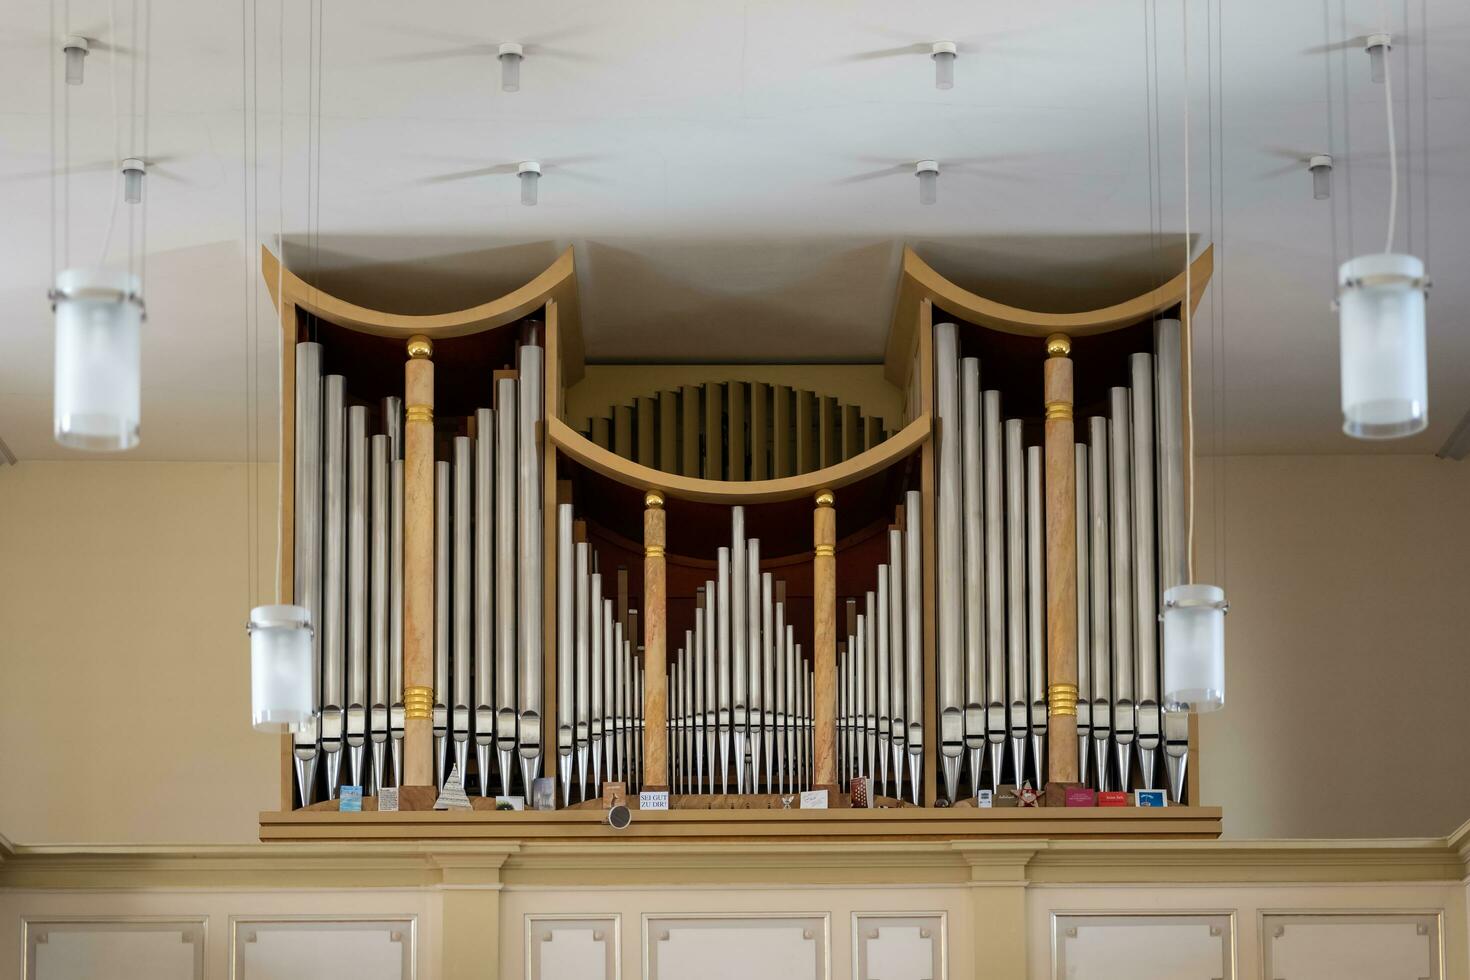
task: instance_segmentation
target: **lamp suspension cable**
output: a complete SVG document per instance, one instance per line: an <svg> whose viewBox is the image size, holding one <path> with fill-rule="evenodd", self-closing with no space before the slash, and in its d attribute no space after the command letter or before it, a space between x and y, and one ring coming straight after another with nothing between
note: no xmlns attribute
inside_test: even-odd
<svg viewBox="0 0 1470 980"><path fill-rule="evenodd" d="M1389 202L1384 254L1392 254L1397 214L1398 190L1398 171L1395 123L1392 98L1391 43L1383 46L1383 73L1389 165ZM1380 18L1382 30L1387 33L1388 20L1386 0L1380 0Z"/></svg>

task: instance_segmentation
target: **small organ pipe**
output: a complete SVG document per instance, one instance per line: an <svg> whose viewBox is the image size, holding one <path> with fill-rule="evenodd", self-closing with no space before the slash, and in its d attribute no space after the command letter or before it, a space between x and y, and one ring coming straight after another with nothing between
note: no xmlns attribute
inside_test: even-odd
<svg viewBox="0 0 1470 980"><path fill-rule="evenodd" d="M1084 786L1089 783L1089 772L1093 691L1091 677L1090 626L1090 549L1089 466L1087 445L1079 442L1074 446L1075 498L1075 518L1077 675L1078 683L1077 715L1079 780Z"/></svg>
<svg viewBox="0 0 1470 980"><path fill-rule="evenodd" d="M1035 780L1034 785L1039 789L1045 785L1042 763L1042 754L1047 728L1047 691L1045 617L1046 597L1044 579L1044 505L1042 489L1042 447L1032 446L1027 449L1026 543L1027 547L1027 618L1028 684L1030 700L1031 757Z"/></svg>
<svg viewBox="0 0 1470 980"><path fill-rule="evenodd" d="M445 767L445 744L450 728L449 706L452 702L450 686L451 628L450 612L451 574L450 516L452 489L452 467L448 461L435 461L435 563L434 586L435 609L434 624L434 702L432 719L435 748L436 783L442 788L447 774Z"/></svg>
<svg viewBox="0 0 1470 980"><path fill-rule="evenodd" d="M918 805L924 740L923 725L923 663L922 577L921 496L920 491L907 491L905 495L904 568L905 599L904 604L905 648L906 740L912 801Z"/></svg>
<svg viewBox="0 0 1470 980"><path fill-rule="evenodd" d="M515 751L519 703L517 630L519 569L517 559L518 537L518 380L512 377L502 377L496 380L495 438L494 451L495 525L499 532L494 536L495 554L495 624L494 673L495 745L502 791L508 794L511 788L512 760Z"/></svg>
<svg viewBox="0 0 1470 980"><path fill-rule="evenodd" d="M985 741L986 674L985 651L986 634L984 533L985 529L984 493L982 473L982 449L983 409L978 358L964 358L960 364L961 411L963 422L962 442L963 502L964 659L965 665L964 730L970 765L972 787L979 788Z"/></svg>
<svg viewBox="0 0 1470 980"><path fill-rule="evenodd" d="M471 441L467 436L456 436L453 443L453 491L451 525L451 570L452 580L451 603L451 697L450 726L455 760L463 785L468 785L467 764L471 726L473 642L472 569L473 449Z"/></svg>
<svg viewBox="0 0 1470 980"><path fill-rule="evenodd" d="M1097 787L1107 791L1109 770L1108 748L1112 733L1112 687L1110 561L1110 501L1108 420L1102 416L1089 419L1090 434L1088 487L1090 507L1090 593L1092 676L1093 694L1091 726Z"/></svg>
<svg viewBox="0 0 1470 980"><path fill-rule="evenodd" d="M370 577L370 690L369 728L373 766L373 793L385 784L390 701L388 660L389 652L389 493L388 472L389 438L385 435L374 435L370 442L371 502Z"/></svg>
<svg viewBox="0 0 1470 980"><path fill-rule="evenodd" d="M571 800L572 755L574 750L574 704L576 675L574 657L575 592L573 546L573 506L567 502L557 507L556 602L557 627L556 638L557 692L556 709L558 767L564 804L570 805Z"/></svg>
<svg viewBox="0 0 1470 980"><path fill-rule="evenodd" d="M1112 599L1114 700L1113 705L1114 740L1120 785L1130 786L1131 753L1136 729L1134 674L1134 607L1132 599L1133 577L1130 404L1128 388L1116 387L1110 390L1111 413L1109 442L1111 486Z"/></svg>
<svg viewBox="0 0 1470 980"><path fill-rule="evenodd" d="M986 694L985 725L991 764L991 789L998 791L1008 728L1005 684L1007 655L1006 615L1005 514L1003 504L1003 426L999 391L990 390L983 393L984 437L982 442L984 455L985 585L986 626L985 635Z"/></svg>
<svg viewBox="0 0 1470 980"><path fill-rule="evenodd" d="M1005 423L1006 483L1005 509L1007 548L1007 638L1008 701L1014 787L1019 791L1024 778L1027 735L1030 729L1027 691L1026 620L1025 616L1026 574L1025 483L1025 457L1022 422L1014 419Z"/></svg>
<svg viewBox="0 0 1470 980"><path fill-rule="evenodd" d="M352 785L362 787L364 755L367 737L368 673L369 669L368 600L368 506L369 482L367 412L365 406L352 406L348 411L348 520L347 641L348 647L346 737L351 768Z"/></svg>
<svg viewBox="0 0 1470 980"><path fill-rule="evenodd" d="M496 635L495 612L495 564L494 475L496 426L493 409L476 410L475 421L473 491L473 671L472 726L481 796L488 796L490 792L491 755L494 738L494 656Z"/></svg>
<svg viewBox="0 0 1470 980"><path fill-rule="evenodd" d="M346 491L346 427L344 379L340 374L324 377L322 389L323 465L323 588L322 605L322 748L326 763L326 785L328 800L336 798L345 733L346 573L347 496Z"/></svg>

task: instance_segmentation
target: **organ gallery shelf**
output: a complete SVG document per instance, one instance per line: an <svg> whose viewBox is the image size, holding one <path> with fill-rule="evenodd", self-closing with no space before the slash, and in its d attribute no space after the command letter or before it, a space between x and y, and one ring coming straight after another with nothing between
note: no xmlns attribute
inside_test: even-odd
<svg viewBox="0 0 1470 980"><path fill-rule="evenodd" d="M1183 276L1116 306L1081 314L1038 314L994 303L951 284L906 250L881 397L823 397L743 368L739 379L697 384L676 365L658 367L657 390L595 409L588 424L565 417L568 390L584 375L574 260L571 251L509 295L459 312L419 316L375 312L321 292L264 256L263 273L281 314L285 359L282 577L283 592L312 609L323 663L318 729L285 740L279 813L262 815L262 838L436 835L519 836L601 834L598 814L589 812L342 814L320 812L339 786L437 785L457 766L471 796L529 795L533 778L553 777L560 807L594 796L602 779L705 796L709 809L640 814L637 834L782 834L785 824L839 834L949 836L1218 835L1219 810L1197 807L1197 733L1112 677L1157 678L1145 612L1162 577L1134 578L1130 557L1164 547L1173 516L1193 505L1187 443L1160 457L1159 521L1113 531L1128 546L1097 596L1138 613L1125 638L1087 613L1091 565L1065 589L1057 571L1087 561L1090 500L1076 496L1089 448L1082 423L1073 457L1072 412L1117 426L1118 404L1173 420L1187 392L1188 319L1210 273L1208 249L1195 261L1188 303ZM1160 785L1166 753L1175 804L1164 815L1140 810L936 808L1005 783ZM825 787L842 800L858 779L918 807L809 813L739 809L739 795ZM1094 692L1088 637L1114 636L1107 680ZM1160 401L1139 400L1140 371L1159 381ZM966 585L978 568L1003 586ZM1135 479L1128 471L1101 468L1104 480ZM1119 718L1116 730L1089 724L1090 717Z"/></svg>

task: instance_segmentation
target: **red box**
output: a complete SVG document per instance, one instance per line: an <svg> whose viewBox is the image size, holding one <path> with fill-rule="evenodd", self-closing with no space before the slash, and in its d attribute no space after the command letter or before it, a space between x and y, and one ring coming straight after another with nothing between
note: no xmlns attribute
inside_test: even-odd
<svg viewBox="0 0 1470 980"><path fill-rule="evenodd" d="M1097 805L1097 795L1094 790L1084 787L1067 787L1065 798L1065 807L1093 807Z"/></svg>
<svg viewBox="0 0 1470 980"><path fill-rule="evenodd" d="M1102 807L1124 807L1128 806L1128 793L1124 791L1108 791L1097 793L1097 806Z"/></svg>

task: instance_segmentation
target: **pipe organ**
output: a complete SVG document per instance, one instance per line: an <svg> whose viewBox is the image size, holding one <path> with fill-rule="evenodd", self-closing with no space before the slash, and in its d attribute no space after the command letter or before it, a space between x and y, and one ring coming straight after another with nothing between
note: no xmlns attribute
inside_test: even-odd
<svg viewBox="0 0 1470 980"><path fill-rule="evenodd" d="M875 809L968 813L1015 804L1029 783L1054 814L1071 786L1104 791L1165 788L1171 806L1196 807L1195 730L1162 702L1161 593L1191 576L1188 321L1196 301L1177 280L1115 307L1083 314L1038 314L997 304L953 286L907 252L884 371L906 412L891 429L860 405L770 381L694 382L671 364L658 392L612 403L581 432L564 415L565 396L583 370L575 272L570 251L522 289L473 309L425 317L379 313L324 295L265 259L287 342L282 580L314 622L319 711L287 744L282 809L333 809L341 786L399 787L403 809L428 809L454 771L478 810L499 796L554 797L556 808L599 809L607 783L669 794L670 809L783 810L802 789L826 790L829 808L870 796ZM1208 251L1195 262L1195 285L1208 278Z"/></svg>

